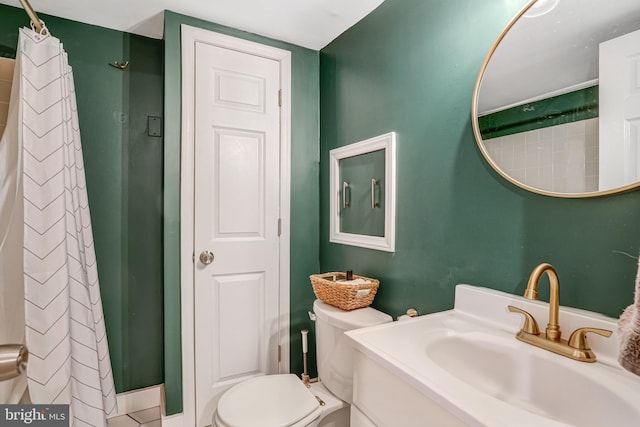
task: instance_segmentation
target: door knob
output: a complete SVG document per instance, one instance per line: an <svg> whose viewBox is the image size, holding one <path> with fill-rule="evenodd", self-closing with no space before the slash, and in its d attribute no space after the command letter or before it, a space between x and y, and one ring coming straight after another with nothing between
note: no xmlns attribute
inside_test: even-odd
<svg viewBox="0 0 640 427"><path fill-rule="evenodd" d="M214 254L210 251L202 251L199 257L200 262L205 265L208 265L212 263L214 259Z"/></svg>

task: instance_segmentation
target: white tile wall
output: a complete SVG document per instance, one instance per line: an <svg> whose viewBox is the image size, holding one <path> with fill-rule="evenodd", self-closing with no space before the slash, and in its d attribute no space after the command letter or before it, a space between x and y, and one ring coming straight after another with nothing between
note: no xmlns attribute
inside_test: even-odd
<svg viewBox="0 0 640 427"><path fill-rule="evenodd" d="M507 174L522 183L545 191L564 192L583 192L598 191L598 118L586 120L485 140L485 146L497 165Z"/></svg>
<svg viewBox="0 0 640 427"><path fill-rule="evenodd" d="M6 58L0 58L0 138L2 135L6 125L9 106L11 87L13 75L14 64L14 60Z"/></svg>

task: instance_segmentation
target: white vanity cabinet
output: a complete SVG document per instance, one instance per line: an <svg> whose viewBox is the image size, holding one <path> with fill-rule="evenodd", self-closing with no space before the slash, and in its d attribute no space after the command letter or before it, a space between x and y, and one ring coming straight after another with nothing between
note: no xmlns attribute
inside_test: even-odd
<svg viewBox="0 0 640 427"><path fill-rule="evenodd" d="M525 310L541 324L546 323L550 310L548 304L486 288L463 285L457 285L454 309L401 321L345 332L354 345L352 427L389 427L406 426L451 427L525 426L546 427L570 426L597 427L608 425L619 427L637 427L640 416L640 378L621 368L617 362L616 320L597 313L560 306L559 311L565 332L587 327L614 331L612 338L591 334L589 344L599 359L594 363L580 362L518 340L516 336L522 326L522 316L517 316L506 308L512 306Z"/></svg>
<svg viewBox="0 0 640 427"><path fill-rule="evenodd" d="M441 407L433 398L426 395L361 351L354 350L354 377L353 402L351 412L351 427L384 427L407 426L461 427L468 425Z"/></svg>
<svg viewBox="0 0 640 427"><path fill-rule="evenodd" d="M376 425L368 418L355 406L351 404L350 422L350 426L361 427L376 427Z"/></svg>

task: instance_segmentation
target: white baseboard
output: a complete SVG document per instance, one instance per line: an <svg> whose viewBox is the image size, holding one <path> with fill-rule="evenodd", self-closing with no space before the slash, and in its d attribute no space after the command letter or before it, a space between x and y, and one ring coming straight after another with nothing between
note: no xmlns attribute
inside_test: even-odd
<svg viewBox="0 0 640 427"><path fill-rule="evenodd" d="M162 427L185 427L184 422L184 414L182 413L181 413L173 415L167 416L163 414L162 417L161 423Z"/></svg>
<svg viewBox="0 0 640 427"><path fill-rule="evenodd" d="M163 384L160 391L161 405L161 423L162 427L185 427L185 419L184 412L167 416L166 413L166 398L164 386Z"/></svg>
<svg viewBox="0 0 640 427"><path fill-rule="evenodd" d="M122 393L116 394L118 408L118 412L110 417L111 418L118 416L125 415L129 413L135 412L161 405L161 385L159 385Z"/></svg>

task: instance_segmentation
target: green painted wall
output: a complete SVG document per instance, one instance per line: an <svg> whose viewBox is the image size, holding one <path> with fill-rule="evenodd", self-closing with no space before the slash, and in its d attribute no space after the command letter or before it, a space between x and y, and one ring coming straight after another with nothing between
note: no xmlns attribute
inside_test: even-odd
<svg viewBox="0 0 640 427"><path fill-rule="evenodd" d="M599 101L599 86L594 86L537 101L527 103L479 117L478 123L483 140L535 130L598 117L599 111L598 105Z"/></svg>
<svg viewBox="0 0 640 427"><path fill-rule="evenodd" d="M299 329L314 329L306 316L314 298L307 275L321 271L347 270L381 279L381 288L373 305L395 316L414 306L423 314L452 307L454 285L465 282L521 294L530 270L541 261L553 262L560 274L562 303L615 316L632 300L640 231L640 192L595 199L558 199L532 194L510 185L486 165L474 142L470 120L472 89L484 55L497 35L525 1L479 2L471 0L387 0L378 9L319 53L170 12L165 13L165 43L44 15L51 32L65 43L75 74L90 201L109 344L118 392L165 382L168 415L182 411L181 393L179 256L180 24L187 24L291 50L293 71L291 302L292 372L301 372ZM391 254L329 243L328 150L390 131L398 132L397 252ZM23 10L0 5L0 52L15 48L18 26L28 24ZM162 116L162 50L164 54L165 140L146 136L146 116ZM106 64L129 59L130 69L124 73ZM310 336L310 355L315 350Z"/></svg>
<svg viewBox="0 0 640 427"><path fill-rule="evenodd" d="M484 56L509 20L527 2L523 0L485 1L467 0L386 0L380 7L321 51L321 271L350 270L382 281L373 305L395 316L414 306L421 314L452 308L456 283L471 283L521 295L532 268L544 260L556 266L560 276L560 303L617 317L632 300L640 238L640 192L593 199L560 199L528 193L503 180L485 162L474 141L470 119L472 92ZM329 243L329 149L392 131L397 131L397 250L394 254Z"/></svg>
<svg viewBox="0 0 640 427"><path fill-rule="evenodd" d="M313 294L308 276L319 271L319 165L319 56L318 52L168 11L165 14L165 127L164 184L164 280L165 360L165 388L168 414L174 414L182 411L182 389L180 337L179 239L180 225L179 208L180 166L180 25L185 24L292 51L292 109L291 150L291 240L290 298L291 304L291 367L294 372L302 372L301 347L299 330L311 328L307 313L311 308Z"/></svg>
<svg viewBox="0 0 640 427"><path fill-rule="evenodd" d="M147 115L162 116L162 41L156 40L44 15L43 19L52 34L63 42L74 71L79 117L100 284L112 365L117 393L163 382L162 287L162 237L161 212L162 182L162 138L146 137ZM0 53L15 49L19 27L28 25L29 21L22 9L0 5ZM112 67L107 63L129 59L131 65L125 73Z"/></svg>

